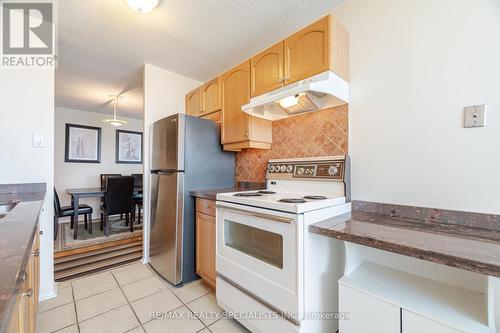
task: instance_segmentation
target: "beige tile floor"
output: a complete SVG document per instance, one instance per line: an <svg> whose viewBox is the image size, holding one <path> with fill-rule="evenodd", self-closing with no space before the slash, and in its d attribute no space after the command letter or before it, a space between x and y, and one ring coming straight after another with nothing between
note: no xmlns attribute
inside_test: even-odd
<svg viewBox="0 0 500 333"><path fill-rule="evenodd" d="M37 333L122 333L157 332L166 333L170 332L179 333L229 333L250 332L233 320L223 318L222 309L217 306L214 293L200 281L195 281L178 288L174 287L160 277L148 266L139 262L86 277L59 283L57 287L58 293L57 297L40 303L37 321Z"/></svg>

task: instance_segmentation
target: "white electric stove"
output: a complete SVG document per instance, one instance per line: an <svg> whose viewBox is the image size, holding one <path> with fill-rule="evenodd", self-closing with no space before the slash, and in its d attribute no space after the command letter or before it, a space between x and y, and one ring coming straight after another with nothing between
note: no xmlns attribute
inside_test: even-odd
<svg viewBox="0 0 500 333"><path fill-rule="evenodd" d="M316 158L271 160L268 164L266 190L217 194L217 242L216 246L217 296L218 304L253 332L335 332L338 328L338 321L334 318L338 308L338 297L337 280L342 276L344 256L342 242L307 232L309 225L346 213L350 211L349 160L347 156L332 156Z"/></svg>

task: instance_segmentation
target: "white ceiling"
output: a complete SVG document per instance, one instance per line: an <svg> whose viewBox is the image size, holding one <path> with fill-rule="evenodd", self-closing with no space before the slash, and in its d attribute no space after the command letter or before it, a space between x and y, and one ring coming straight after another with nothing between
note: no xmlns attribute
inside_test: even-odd
<svg viewBox="0 0 500 333"><path fill-rule="evenodd" d="M59 51L59 61L56 73L56 106L99 112L111 113L109 94L123 93L125 97L120 106L121 114L138 118L142 117L142 67L145 62L179 74L203 81L207 80L328 13L343 0L162 0L160 5L154 12L144 15L137 14L128 7L125 0L61 0L59 4L58 29Z"/></svg>

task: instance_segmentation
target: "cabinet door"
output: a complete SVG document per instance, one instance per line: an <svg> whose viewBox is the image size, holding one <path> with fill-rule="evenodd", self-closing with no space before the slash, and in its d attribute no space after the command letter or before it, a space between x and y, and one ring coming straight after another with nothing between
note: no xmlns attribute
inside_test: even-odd
<svg viewBox="0 0 500 333"><path fill-rule="evenodd" d="M287 38L284 42L285 60L285 72L286 84L298 81L328 70L330 66L330 32L329 25L330 17L327 16Z"/></svg>
<svg viewBox="0 0 500 333"><path fill-rule="evenodd" d="M33 333L35 332L35 322L36 318L33 285L34 287L34 278L33 274L34 262L33 257L31 257L27 264L23 283L20 290L19 315L19 326L20 332Z"/></svg>
<svg viewBox="0 0 500 333"><path fill-rule="evenodd" d="M198 212L196 215L196 272L209 284L215 287L216 274L215 263L215 246L216 242L215 235L215 217L209 216Z"/></svg>
<svg viewBox="0 0 500 333"><path fill-rule="evenodd" d="M186 94L186 114L193 116L199 116L201 112L202 108L202 99L201 90L202 89L198 88Z"/></svg>
<svg viewBox="0 0 500 333"><path fill-rule="evenodd" d="M283 85L283 79L284 73L283 68L284 64L283 53L283 42L281 42L251 58L251 96L254 97L263 94L280 87Z"/></svg>
<svg viewBox="0 0 500 333"><path fill-rule="evenodd" d="M341 285L339 287L339 312L349 314L349 318L339 320L339 331L343 333L357 333L366 332L389 333L400 333L400 308L384 302L365 294Z"/></svg>
<svg viewBox="0 0 500 333"><path fill-rule="evenodd" d="M249 102L250 94L250 61L246 61L225 73L221 76L222 102L222 143L229 143L245 141L249 139L248 118L249 116L241 110L241 106Z"/></svg>
<svg viewBox="0 0 500 333"><path fill-rule="evenodd" d="M14 301L14 305L12 309L11 316L10 316L8 325L6 329L6 333L21 333L22 331L20 325L20 309L21 311L20 302L20 296L18 296Z"/></svg>
<svg viewBox="0 0 500 333"><path fill-rule="evenodd" d="M221 109L221 101L220 82L219 78L214 79L208 82L202 86L202 110L201 115L203 115L215 112Z"/></svg>
<svg viewBox="0 0 500 333"><path fill-rule="evenodd" d="M445 326L434 321L404 310L402 312L402 333L423 333L421 332L430 333L460 333L462 332Z"/></svg>
<svg viewBox="0 0 500 333"><path fill-rule="evenodd" d="M203 116L201 117L204 119L210 120L219 123L221 123L221 111L219 110L220 111L210 113Z"/></svg>

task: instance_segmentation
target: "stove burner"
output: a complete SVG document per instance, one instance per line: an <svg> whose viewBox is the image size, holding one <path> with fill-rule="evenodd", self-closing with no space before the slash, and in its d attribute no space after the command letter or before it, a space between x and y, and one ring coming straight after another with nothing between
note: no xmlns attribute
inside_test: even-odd
<svg viewBox="0 0 500 333"><path fill-rule="evenodd" d="M245 193L238 193L234 194L234 196L239 197L256 197L261 196L263 195L257 192L247 192Z"/></svg>
<svg viewBox="0 0 500 333"><path fill-rule="evenodd" d="M327 197L319 195L308 195L310 196L306 196L302 197L305 199L316 200L322 200L327 199Z"/></svg>
<svg viewBox="0 0 500 333"><path fill-rule="evenodd" d="M306 201L304 199L300 198L283 198L285 199L280 199L279 202L290 203L305 203Z"/></svg>
<svg viewBox="0 0 500 333"><path fill-rule="evenodd" d="M276 192L268 190L261 190L256 193L263 194L276 194Z"/></svg>

